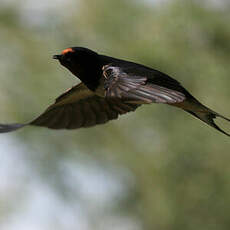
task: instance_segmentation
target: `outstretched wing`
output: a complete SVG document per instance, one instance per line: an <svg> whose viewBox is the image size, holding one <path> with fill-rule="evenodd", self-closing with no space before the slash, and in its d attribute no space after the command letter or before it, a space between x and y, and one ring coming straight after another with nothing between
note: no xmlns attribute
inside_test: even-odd
<svg viewBox="0 0 230 230"><path fill-rule="evenodd" d="M13 123L11 124L0 124L0 133L5 133L14 131L23 127L27 125L28 124L23 124Z"/></svg>
<svg viewBox="0 0 230 230"><path fill-rule="evenodd" d="M54 104L47 108L47 110L37 118L31 122L27 124L0 124L0 132L8 132L13 131L26 125L31 125L42 126L47 127L53 129L75 129L83 127L88 127L108 122L110 120L117 119L118 115L126 113L130 111L133 111L139 106L123 102L119 99L113 98L103 98L96 95L91 91L90 91L82 82L57 98Z"/></svg>
<svg viewBox="0 0 230 230"><path fill-rule="evenodd" d="M160 77L155 75L146 69L141 70L141 67L135 68L137 66L120 67L112 64L104 67L103 73L105 80L106 98L119 98L126 102L135 104L160 103L166 103L168 104L179 103L185 100L186 96L183 92L175 89L179 88L183 89L183 87L176 81L167 76L167 78L161 78L161 82L169 81L168 87L164 84L163 86L158 83L158 78ZM175 87L170 87L173 85Z"/></svg>

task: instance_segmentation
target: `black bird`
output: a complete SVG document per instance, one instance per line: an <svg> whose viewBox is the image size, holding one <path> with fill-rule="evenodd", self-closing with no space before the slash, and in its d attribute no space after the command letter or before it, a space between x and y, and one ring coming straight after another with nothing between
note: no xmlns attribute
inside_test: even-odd
<svg viewBox="0 0 230 230"><path fill-rule="evenodd" d="M83 127L90 127L98 124L102 124L114 119L117 119L119 115L136 110L141 104L162 103L178 107L193 115L226 135L230 135L221 129L215 124L213 119L217 117L230 121L229 119L215 112L203 105L196 99L176 80L161 72L143 65L99 54L89 49L80 47L65 48L60 55L54 55L53 58L56 59L83 82L73 87L56 99L55 103L50 106L38 117L29 123L21 124L0 124L0 133L9 132L13 131L28 125L42 126L54 129L75 129Z"/></svg>

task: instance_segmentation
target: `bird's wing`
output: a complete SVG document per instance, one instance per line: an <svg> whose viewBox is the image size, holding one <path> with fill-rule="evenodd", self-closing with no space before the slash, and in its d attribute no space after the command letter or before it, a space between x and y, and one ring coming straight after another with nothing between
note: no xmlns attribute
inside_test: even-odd
<svg viewBox="0 0 230 230"><path fill-rule="evenodd" d="M83 127L88 127L93 126L97 124L102 124L107 122L110 120L117 119L118 115L126 113L130 111L134 111L138 106L133 104L125 103L118 99L108 98L108 99L100 97L96 95L91 91L82 83L80 83L69 90L57 98L54 104L48 107L44 113L43 113L37 118L31 122L26 124L0 124L0 133L13 131L22 127L26 125L31 125L42 126L47 127L53 129L75 129Z"/></svg>
<svg viewBox="0 0 230 230"><path fill-rule="evenodd" d="M174 79L156 70L146 68L142 66L138 66L134 63L130 63L122 66L112 64L108 65L103 68L103 74L105 78L105 82L106 98L117 98L121 99L124 103L142 104L146 104L154 102L157 103L164 103L172 105L183 109L194 116L228 136L230 135L217 126L214 121L215 118L220 117L230 122L230 119L215 112L203 105L196 99Z"/></svg>
<svg viewBox="0 0 230 230"><path fill-rule="evenodd" d="M177 90L173 87L170 87L172 85L175 86L176 82L178 84L178 88L183 88L175 80L171 79L171 85L170 84L170 77L162 78L162 83L166 80L169 81L169 87L161 85L156 81L154 81L154 77L157 80L156 76L152 76L150 75L151 73L145 70L140 74L140 69L137 71L134 67L132 70L132 67L124 68L111 64L104 66L103 70L103 74L105 78L105 82L106 98L117 98L121 99L125 102L136 104L161 103L173 104L174 103L179 103L185 100L186 96L182 91Z"/></svg>

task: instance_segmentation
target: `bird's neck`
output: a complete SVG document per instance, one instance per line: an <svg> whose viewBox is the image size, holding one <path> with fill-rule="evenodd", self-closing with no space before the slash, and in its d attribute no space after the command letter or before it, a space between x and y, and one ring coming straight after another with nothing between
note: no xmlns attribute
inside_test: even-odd
<svg viewBox="0 0 230 230"><path fill-rule="evenodd" d="M79 71L79 73L77 75L80 80L91 90L94 91L98 88L100 83L100 79L102 76L102 72L101 68L94 66L89 66L88 68L84 68L84 71L83 69Z"/></svg>

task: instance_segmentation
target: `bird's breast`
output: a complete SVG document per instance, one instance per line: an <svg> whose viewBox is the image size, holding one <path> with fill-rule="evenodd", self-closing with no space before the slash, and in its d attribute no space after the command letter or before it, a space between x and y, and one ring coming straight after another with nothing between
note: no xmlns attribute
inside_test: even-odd
<svg viewBox="0 0 230 230"><path fill-rule="evenodd" d="M103 78L102 77L99 81L98 87L96 88L94 92L95 92L95 94L101 97L105 97L105 89L104 85L105 83L105 79Z"/></svg>

